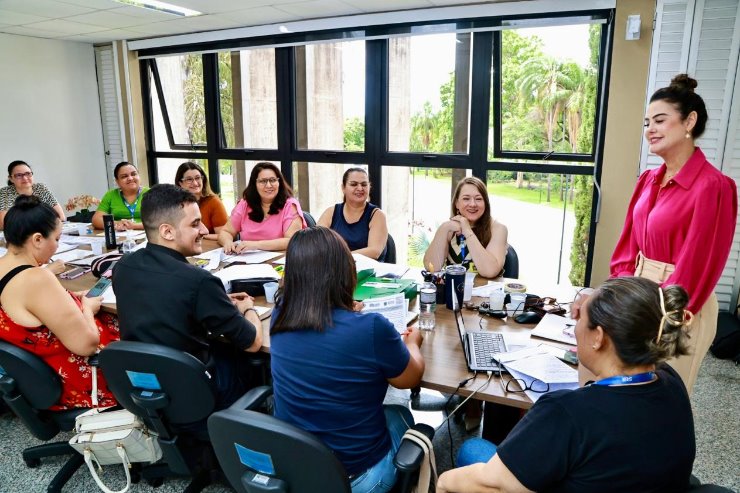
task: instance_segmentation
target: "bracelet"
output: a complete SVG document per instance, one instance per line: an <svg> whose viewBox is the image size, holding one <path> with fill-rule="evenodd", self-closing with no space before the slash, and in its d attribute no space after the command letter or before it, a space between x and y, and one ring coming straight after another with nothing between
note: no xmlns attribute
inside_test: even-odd
<svg viewBox="0 0 740 493"><path fill-rule="evenodd" d="M243 316L246 317L246 313L251 310L252 311L254 311L259 317L259 314L255 308L251 307L246 309L245 309L243 313Z"/></svg>

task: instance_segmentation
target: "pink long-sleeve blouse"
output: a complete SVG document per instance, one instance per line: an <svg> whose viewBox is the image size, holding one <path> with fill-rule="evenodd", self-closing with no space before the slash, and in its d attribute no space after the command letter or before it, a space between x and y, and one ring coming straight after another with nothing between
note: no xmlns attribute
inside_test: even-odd
<svg viewBox="0 0 740 493"><path fill-rule="evenodd" d="M679 172L661 188L660 184L666 172L665 163L656 169L645 171L640 177L630 202L623 231L611 258L611 277L634 275L637 255L641 251L646 258L676 265L675 270L662 285L679 284L686 290L690 297L688 309L695 313L699 311L715 288L728 258L736 225L738 196L736 184L707 161L702 151L697 147L693 154Z"/></svg>

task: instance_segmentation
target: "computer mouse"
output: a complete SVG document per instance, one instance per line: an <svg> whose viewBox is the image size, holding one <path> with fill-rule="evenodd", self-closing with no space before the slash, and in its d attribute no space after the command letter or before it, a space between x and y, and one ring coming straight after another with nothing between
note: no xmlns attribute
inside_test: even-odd
<svg viewBox="0 0 740 493"><path fill-rule="evenodd" d="M542 319L541 315L535 312L531 311L526 311L514 317L514 319L517 323L524 324L531 324L538 323Z"/></svg>

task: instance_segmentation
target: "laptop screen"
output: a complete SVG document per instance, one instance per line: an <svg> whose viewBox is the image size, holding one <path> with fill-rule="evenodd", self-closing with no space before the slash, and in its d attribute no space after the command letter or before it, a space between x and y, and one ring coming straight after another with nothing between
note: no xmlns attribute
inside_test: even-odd
<svg viewBox="0 0 740 493"><path fill-rule="evenodd" d="M452 303L453 307L453 315L455 320L467 366L471 367L469 358L468 341L461 310L457 302L457 298L454 294L454 281L452 281L452 287L453 299Z"/></svg>

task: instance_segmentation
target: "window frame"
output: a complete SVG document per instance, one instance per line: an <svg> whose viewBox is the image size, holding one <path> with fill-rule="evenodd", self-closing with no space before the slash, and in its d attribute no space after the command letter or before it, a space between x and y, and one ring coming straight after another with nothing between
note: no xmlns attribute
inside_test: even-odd
<svg viewBox="0 0 740 493"><path fill-rule="evenodd" d="M614 9L586 10L553 14L533 14L477 19L447 20L357 29L300 33L145 49L140 51L141 82L150 183L158 183L157 158L207 159L211 186L215 193L220 193L219 160L279 161L286 180L293 185L293 162L312 162L367 165L372 187L370 201L382 205L382 167L415 167L471 169L472 174L485 182L489 171L510 171L593 176L594 182L588 253L584 283L590 284L596 226L599 214L601 173L613 34ZM493 116L494 158L488 161L489 108L492 89L500 95L501 29L534 19L582 20L585 15L602 22L592 154L577 154L507 151L500 150L501 125L500 106ZM449 31L451 25L458 32L469 32L471 41L470 88L468 103L468 153L401 152L388 150L389 72L388 38ZM299 149L297 145L296 94L296 58L294 46L310 43L347 41L365 38L365 151L346 151ZM275 46L275 61L278 149L227 148L220 111L220 93L218 85L218 52ZM152 57L199 52L203 59L204 97L207 145L194 147L172 143L169 118L164 118L172 151L153 150L153 126L151 97L156 93L164 113L166 108L161 87L150 88L149 77L154 72L155 85L162 86ZM584 164L547 163L553 159ZM517 159L535 160L517 163ZM498 150L495 143L498 135Z"/></svg>

